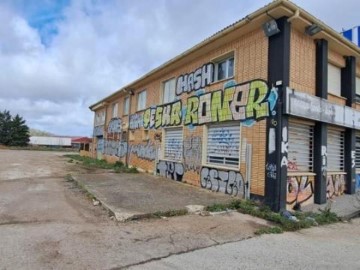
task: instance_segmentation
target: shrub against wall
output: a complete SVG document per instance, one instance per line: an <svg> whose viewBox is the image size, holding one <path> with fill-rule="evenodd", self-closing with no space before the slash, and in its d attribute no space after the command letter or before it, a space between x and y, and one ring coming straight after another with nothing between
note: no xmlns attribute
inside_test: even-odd
<svg viewBox="0 0 360 270"><path fill-rule="evenodd" d="M14 118L9 111L4 110L3 112L0 112L0 144L11 146L26 146L29 141L29 129L27 125L25 120L17 114Z"/></svg>

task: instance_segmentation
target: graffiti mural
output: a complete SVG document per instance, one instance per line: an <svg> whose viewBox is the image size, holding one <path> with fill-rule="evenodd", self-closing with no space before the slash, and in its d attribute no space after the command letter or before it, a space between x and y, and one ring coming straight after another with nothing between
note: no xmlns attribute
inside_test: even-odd
<svg viewBox="0 0 360 270"><path fill-rule="evenodd" d="M93 132L93 136L96 137L100 137L104 135L104 126L102 125L100 126L95 126Z"/></svg>
<svg viewBox="0 0 360 270"><path fill-rule="evenodd" d="M148 143L144 145L144 144L131 145L130 148L130 153L135 155L139 158L151 161L156 159L156 152L157 154L156 148L154 144L150 142L148 142Z"/></svg>
<svg viewBox="0 0 360 270"><path fill-rule="evenodd" d="M356 174L356 188L355 186L356 190L359 190L360 192L360 174Z"/></svg>
<svg viewBox="0 0 360 270"><path fill-rule="evenodd" d="M287 197L286 201L288 205L299 204L301 205L305 202L311 202L311 198L312 200L314 195L313 181L308 178L310 177L306 176L292 176L287 178Z"/></svg>
<svg viewBox="0 0 360 270"><path fill-rule="evenodd" d="M327 199L330 199L334 197L335 196L340 196L345 193L346 188L345 175L343 174L337 174L333 175L328 175L327 178Z"/></svg>
<svg viewBox="0 0 360 270"><path fill-rule="evenodd" d="M181 100L171 103L148 108L144 113L143 118L143 128L154 128L156 129L160 127L171 126L177 126L181 124L182 120L182 114L181 110L182 108L182 104Z"/></svg>
<svg viewBox="0 0 360 270"><path fill-rule="evenodd" d="M182 180L184 173L184 169L183 164L175 162L168 161L164 161L160 160L157 164L156 166L156 170L157 174L164 177L169 178L176 181L182 181Z"/></svg>
<svg viewBox="0 0 360 270"><path fill-rule="evenodd" d="M131 130L142 128L143 126L143 114L134 114L129 116L129 129L133 129Z"/></svg>
<svg viewBox="0 0 360 270"><path fill-rule="evenodd" d="M275 163L267 163L266 165L266 169L267 177L271 178L272 179L276 180L277 176L277 167Z"/></svg>
<svg viewBox="0 0 360 270"><path fill-rule="evenodd" d="M278 96L277 88L269 89L266 81L260 80L255 80L238 84L232 82L225 84L224 89L212 92L193 95L187 99L186 105L182 106L182 101L180 100L174 102L151 107L146 109L143 115L136 114L132 116L132 120L130 124L133 129L143 127L147 129L157 129L161 127L178 126L182 124L186 126L194 126L217 122L222 122L232 120L237 120L243 123L244 126L252 126L255 122L270 116L273 113Z"/></svg>
<svg viewBox="0 0 360 270"><path fill-rule="evenodd" d="M121 131L121 119L119 118L112 118L109 123L108 125L107 132L110 133L120 133Z"/></svg>
<svg viewBox="0 0 360 270"><path fill-rule="evenodd" d="M201 137L195 136L191 136L186 138L185 137L184 144L184 154L183 152L185 169L187 171L193 171L199 174L200 172L202 156L202 144Z"/></svg>
<svg viewBox="0 0 360 270"><path fill-rule="evenodd" d="M213 82L213 78L214 64L212 63L208 63L206 64L205 64L201 67L196 69L195 71L188 74L181 75L177 78L176 89L176 95L180 95L185 92L189 92L198 90L205 87Z"/></svg>
<svg viewBox="0 0 360 270"><path fill-rule="evenodd" d="M288 167L288 160L287 156L288 152L288 133L287 128L285 125L282 130L282 134L281 151L282 158L281 161L281 167L284 166Z"/></svg>
<svg viewBox="0 0 360 270"><path fill-rule="evenodd" d="M226 194L236 196L239 194L243 195L246 194L246 190L247 186L240 172L234 171L227 171L211 168L203 167L201 171L200 178L201 187L218 192L222 192Z"/></svg>

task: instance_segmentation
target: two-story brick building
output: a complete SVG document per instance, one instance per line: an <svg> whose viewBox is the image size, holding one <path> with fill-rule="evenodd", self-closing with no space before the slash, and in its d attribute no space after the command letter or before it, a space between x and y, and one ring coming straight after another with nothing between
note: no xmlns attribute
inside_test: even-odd
<svg viewBox="0 0 360 270"><path fill-rule="evenodd" d="M327 199L347 193L353 193L360 184L357 180L356 165L360 168L360 147L356 149L356 142L360 140L356 135L360 127L360 105L355 98L360 86L360 49L304 10L289 1L275 1L222 30L190 49L90 107L95 114L94 127L94 156L113 162L120 161L149 173L155 173L177 181L181 181L231 195L261 198L275 210L313 203L324 203Z"/></svg>

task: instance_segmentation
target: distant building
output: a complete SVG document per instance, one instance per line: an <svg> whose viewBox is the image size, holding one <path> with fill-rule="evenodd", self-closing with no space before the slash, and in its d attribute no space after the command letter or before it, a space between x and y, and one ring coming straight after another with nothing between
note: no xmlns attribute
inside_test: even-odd
<svg viewBox="0 0 360 270"><path fill-rule="evenodd" d="M35 146L55 147L70 148L72 147L72 141L73 137L53 136L32 136L31 135L29 144Z"/></svg>

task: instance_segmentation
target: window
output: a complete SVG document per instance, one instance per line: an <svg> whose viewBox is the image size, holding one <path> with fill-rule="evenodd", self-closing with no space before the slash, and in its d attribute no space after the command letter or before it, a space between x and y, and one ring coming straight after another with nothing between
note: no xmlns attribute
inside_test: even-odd
<svg viewBox="0 0 360 270"><path fill-rule="evenodd" d="M327 155L328 167L328 171L344 171L344 133L345 132L330 128L328 129L327 146Z"/></svg>
<svg viewBox="0 0 360 270"><path fill-rule="evenodd" d="M113 105L112 103L112 117L114 118L118 117L118 103L114 103Z"/></svg>
<svg viewBox="0 0 360 270"><path fill-rule="evenodd" d="M171 102L175 100L175 87L176 85L175 78L164 82L163 85L163 103L167 103Z"/></svg>
<svg viewBox="0 0 360 270"><path fill-rule="evenodd" d="M359 102L360 102L360 77L356 77L356 101Z"/></svg>
<svg viewBox="0 0 360 270"><path fill-rule="evenodd" d="M124 115L128 115L129 113L129 105L130 97L125 97L124 102L124 106L123 111Z"/></svg>
<svg viewBox="0 0 360 270"><path fill-rule="evenodd" d="M105 111L100 111L102 112L97 112L95 118L95 126L103 125L105 122Z"/></svg>
<svg viewBox="0 0 360 270"><path fill-rule="evenodd" d="M240 150L240 127L239 122L235 124L217 124L208 126L207 139L207 148L206 163L210 165L217 165L238 168L240 161L239 162Z"/></svg>
<svg viewBox="0 0 360 270"><path fill-rule="evenodd" d="M232 54L231 56L216 62L215 65L215 81L221 80L233 77L234 75L234 57Z"/></svg>
<svg viewBox="0 0 360 270"><path fill-rule="evenodd" d="M336 95L341 96L341 69L338 67L331 64L328 64L328 92Z"/></svg>
<svg viewBox="0 0 360 270"><path fill-rule="evenodd" d="M146 90L143 91L138 94L138 100L137 109L138 111L143 110L146 108Z"/></svg>
<svg viewBox="0 0 360 270"><path fill-rule="evenodd" d="M308 125L304 124L295 123L290 121L289 125L288 144L288 171L311 172L313 171L313 127Z"/></svg>
<svg viewBox="0 0 360 270"><path fill-rule="evenodd" d="M183 147L183 129L181 128L167 128L169 129L164 129L165 134L164 147L164 159L175 161L181 161L182 159Z"/></svg>

